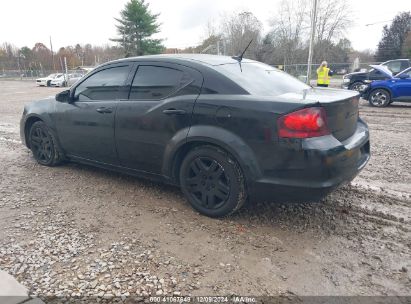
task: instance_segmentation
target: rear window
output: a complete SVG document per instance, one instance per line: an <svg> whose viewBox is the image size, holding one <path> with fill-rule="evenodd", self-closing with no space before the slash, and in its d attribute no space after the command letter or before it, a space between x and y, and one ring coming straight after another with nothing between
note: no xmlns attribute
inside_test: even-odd
<svg viewBox="0 0 411 304"><path fill-rule="evenodd" d="M274 96L292 92L300 92L311 87L290 75L284 72L265 64L259 63L241 63L242 71L240 70L240 66L237 62L233 64L228 64L215 66L215 69L235 82L252 95L269 96Z"/></svg>

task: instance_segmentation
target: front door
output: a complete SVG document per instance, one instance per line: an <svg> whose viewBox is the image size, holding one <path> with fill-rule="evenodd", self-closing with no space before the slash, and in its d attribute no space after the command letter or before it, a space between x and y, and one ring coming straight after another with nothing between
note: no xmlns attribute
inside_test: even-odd
<svg viewBox="0 0 411 304"><path fill-rule="evenodd" d="M73 89L71 103L57 103L57 107L55 117L56 127L58 132L61 145L67 155L114 165L118 164L118 159L116 151L114 136L114 126L117 104L120 99L124 99L127 94L125 83L130 71L130 65L125 64L106 67L95 72Z"/></svg>
<svg viewBox="0 0 411 304"><path fill-rule="evenodd" d="M396 77L394 81L393 89L395 92L395 94L399 100L411 100L411 69L407 70L409 71L404 71L404 72L400 74L403 78Z"/></svg>
<svg viewBox="0 0 411 304"><path fill-rule="evenodd" d="M201 90L202 78L201 73L193 69L176 64L155 62L136 63L136 72L131 84L129 98L118 103L115 128L117 148L121 165L130 168L157 174L161 173L163 158L166 146L174 136L178 135L184 138L187 134L189 129L191 116L195 102Z"/></svg>

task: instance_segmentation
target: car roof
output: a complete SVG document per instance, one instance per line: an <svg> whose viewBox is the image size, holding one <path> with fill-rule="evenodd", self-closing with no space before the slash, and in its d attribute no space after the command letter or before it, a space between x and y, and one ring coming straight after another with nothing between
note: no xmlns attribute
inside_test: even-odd
<svg viewBox="0 0 411 304"><path fill-rule="evenodd" d="M380 64L383 64L395 61L409 61L409 59L391 59L393 60L389 60L382 63Z"/></svg>
<svg viewBox="0 0 411 304"><path fill-rule="evenodd" d="M157 60L163 61L174 62L172 61L179 62L184 61L189 62L193 62L205 65L214 66L229 64L238 63L238 61L229 56L214 55L206 54L162 54L160 55L150 55L134 57L130 57L117 60L110 62L111 63L126 61L135 61L140 60L144 61ZM241 63L246 63L255 62L255 61L244 58Z"/></svg>

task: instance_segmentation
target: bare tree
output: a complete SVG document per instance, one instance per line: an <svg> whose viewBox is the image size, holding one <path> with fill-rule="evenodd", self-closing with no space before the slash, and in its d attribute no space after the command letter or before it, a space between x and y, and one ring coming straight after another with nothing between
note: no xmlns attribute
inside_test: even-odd
<svg viewBox="0 0 411 304"><path fill-rule="evenodd" d="M343 36L348 25L352 23L351 12L350 8L348 4L347 0L318 0L318 6L316 28L316 41L334 41L339 39Z"/></svg>
<svg viewBox="0 0 411 304"><path fill-rule="evenodd" d="M347 0L318 0L318 8L316 24L316 35L315 43L316 43L314 55L314 61L321 61L328 58L328 46L343 37L348 25L352 23L351 15L351 11L349 6Z"/></svg>
<svg viewBox="0 0 411 304"><path fill-rule="evenodd" d="M272 40L273 48L277 51L273 55L278 63L288 64L292 64L299 60L299 54L303 46L303 37L308 35L309 29L309 8L307 5L307 1L301 0L283 0L280 4L279 14L276 15L271 21L272 29L270 33Z"/></svg>
<svg viewBox="0 0 411 304"><path fill-rule="evenodd" d="M240 55L252 39L252 43L245 54L246 57L253 59L257 59L262 36L262 23L250 12L241 12L241 13L232 15L222 21L222 35L226 45L228 55Z"/></svg>
<svg viewBox="0 0 411 304"><path fill-rule="evenodd" d="M280 9L278 14L273 18L271 23L272 27L270 34L272 40L273 50L273 57L277 63L290 64L305 62L307 55L308 36L310 29L310 22L311 18L310 9L311 9L310 2L302 0L283 0L280 4ZM334 54L331 47L336 45L344 35L344 33L351 21L350 16L350 10L347 0L318 0L318 7L316 27L314 61L320 61L328 58Z"/></svg>

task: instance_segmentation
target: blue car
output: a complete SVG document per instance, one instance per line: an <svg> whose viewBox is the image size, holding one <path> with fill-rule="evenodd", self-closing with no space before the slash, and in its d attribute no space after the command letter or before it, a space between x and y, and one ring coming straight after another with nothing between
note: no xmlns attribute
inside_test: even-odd
<svg viewBox="0 0 411 304"><path fill-rule="evenodd" d="M371 65L371 67L383 73L390 78L386 80L374 81L367 85L363 85L360 90L361 95L364 99L368 100L371 106L380 107L385 107L395 101L407 102L411 102L411 67L406 69L399 73L394 76L390 70L384 66L378 65Z"/></svg>

